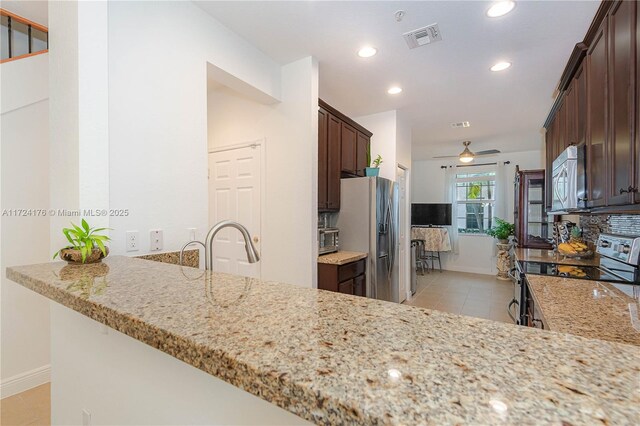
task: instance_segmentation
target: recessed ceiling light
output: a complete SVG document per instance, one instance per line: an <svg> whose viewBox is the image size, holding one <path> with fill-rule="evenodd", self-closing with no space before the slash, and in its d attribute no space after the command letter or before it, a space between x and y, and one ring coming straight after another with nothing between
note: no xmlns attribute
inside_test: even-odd
<svg viewBox="0 0 640 426"><path fill-rule="evenodd" d="M358 52L358 56L365 58L371 57L375 55L377 53L377 49L373 47L370 46L366 46L361 48Z"/></svg>
<svg viewBox="0 0 640 426"><path fill-rule="evenodd" d="M497 17L503 16L512 11L515 6L515 2L511 0L507 0L505 1L499 1L495 3L489 8L487 12L487 16L492 18Z"/></svg>
<svg viewBox="0 0 640 426"><path fill-rule="evenodd" d="M512 65L510 62L498 62L489 69L492 69L490 70L495 72L504 70L508 68Z"/></svg>
<svg viewBox="0 0 640 426"><path fill-rule="evenodd" d="M398 94L402 92L402 88L395 86L390 88L389 88L387 92L388 94L392 94L393 95Z"/></svg>

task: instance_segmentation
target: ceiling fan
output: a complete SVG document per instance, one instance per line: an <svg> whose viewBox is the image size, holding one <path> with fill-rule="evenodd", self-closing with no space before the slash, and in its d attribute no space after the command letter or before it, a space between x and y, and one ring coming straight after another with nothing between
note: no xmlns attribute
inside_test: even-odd
<svg viewBox="0 0 640 426"><path fill-rule="evenodd" d="M464 141L463 144L465 148L459 155L443 156L437 156L432 158L453 158L457 157L461 162L466 163L473 161L476 156L486 156L498 154L502 151L494 149L490 150L479 151L475 153L471 152L469 148L471 141Z"/></svg>

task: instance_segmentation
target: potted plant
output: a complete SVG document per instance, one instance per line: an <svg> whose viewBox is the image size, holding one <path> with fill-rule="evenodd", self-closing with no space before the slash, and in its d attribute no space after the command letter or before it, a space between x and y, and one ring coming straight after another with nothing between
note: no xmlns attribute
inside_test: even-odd
<svg viewBox="0 0 640 426"><path fill-rule="evenodd" d="M110 239L106 236L97 234L96 233L110 228L91 228L85 219L82 219L80 227L72 223L72 228L63 228L63 233L71 245L63 248L54 254L53 258L54 260L57 256L71 264L86 264L99 262L108 255L109 251L104 243Z"/></svg>
<svg viewBox="0 0 640 426"><path fill-rule="evenodd" d="M495 218L496 226L486 231L487 234L497 239L498 239L499 244L507 244L508 242L509 236L513 235L515 230L515 225L508 222L499 218Z"/></svg>
<svg viewBox="0 0 640 426"><path fill-rule="evenodd" d="M378 155L373 162L373 168L372 165L370 147L369 145L366 152L367 156L367 166L365 169L365 176L379 176L379 168L383 161L381 155Z"/></svg>

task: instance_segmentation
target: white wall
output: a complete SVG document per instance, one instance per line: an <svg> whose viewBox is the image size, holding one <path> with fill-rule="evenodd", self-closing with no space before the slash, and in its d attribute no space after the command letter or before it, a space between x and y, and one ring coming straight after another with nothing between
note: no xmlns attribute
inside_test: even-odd
<svg viewBox="0 0 640 426"><path fill-rule="evenodd" d="M317 207L316 185L317 175L317 97L318 77L317 62L311 58L306 58L287 65L282 68L281 103L265 105L223 86L210 90L208 100L208 119L209 147L214 148L266 138L263 154L265 158L265 205L262 212L263 218L262 241L261 246L262 278L315 287L317 247L316 237Z"/></svg>
<svg viewBox="0 0 640 426"><path fill-rule="evenodd" d="M1 215L1 268L1 340L0 393L3 398L48 381L49 375L49 309L48 300L5 278L5 267L15 265L47 262L53 253L49 250L49 217L45 216L21 216ZM48 209L49 201L48 165L49 161L48 130L49 113L48 90L48 55L44 54L0 65L2 93L2 112L0 124L1 154L1 209Z"/></svg>
<svg viewBox="0 0 640 426"><path fill-rule="evenodd" d="M205 425L311 425L307 421L279 407L124 334L109 328L68 308L54 303L51 310L52 320L52 386L51 391L52 425L81 425L83 410L91 415L90 425L175 425L182 424Z"/></svg>
<svg viewBox="0 0 640 426"><path fill-rule="evenodd" d="M394 110L375 114L352 118L358 123L373 133L371 140L371 160L373 161L378 155L382 156L383 162L380 168L379 176L392 180L396 180L397 155L396 150L397 146L396 142L397 134L397 112ZM407 163L405 166L410 167Z"/></svg>
<svg viewBox="0 0 640 426"><path fill-rule="evenodd" d="M143 254L149 251L149 230L157 228L164 230L164 251L177 250L190 237L187 228L197 228L197 238L203 239L208 226L207 163L207 61L276 98L280 98L280 67L262 53L190 2L109 2L109 73L110 205L112 209L129 209L129 216L112 218L112 253L125 254L124 236L126 231L138 230L140 251L126 254Z"/></svg>
<svg viewBox="0 0 640 426"><path fill-rule="evenodd" d="M315 165L317 158L317 65L311 57L281 67L258 50L190 2L111 2L109 6L109 73L110 205L112 209L129 209L130 216L111 218L113 253L125 253L124 237L126 230L140 231L139 252L126 254L141 254L149 251L149 229L159 228L164 230L164 251L179 249L189 238L188 228L197 228L197 239L203 239L208 228L207 133L207 63L212 65L280 103L274 105L267 127L275 125L277 130L267 142L267 221L262 233L262 277L309 286L315 285ZM229 135L236 141L261 132Z"/></svg>
<svg viewBox="0 0 640 426"><path fill-rule="evenodd" d="M459 254L441 253L443 269L457 271L487 274L496 274L495 261L494 239L488 236L480 235L461 235L459 239ZM445 202L445 170L439 166L452 163L440 160L429 160L427 161L414 161L412 171L412 201L417 203L424 202ZM488 158L486 162L503 161L508 161L512 163L505 165L504 176L505 194L506 198L505 219L513 223L514 197L514 186L515 166L519 165L521 170L539 169L543 168L540 151L529 151L502 154ZM485 161L475 161L480 163Z"/></svg>

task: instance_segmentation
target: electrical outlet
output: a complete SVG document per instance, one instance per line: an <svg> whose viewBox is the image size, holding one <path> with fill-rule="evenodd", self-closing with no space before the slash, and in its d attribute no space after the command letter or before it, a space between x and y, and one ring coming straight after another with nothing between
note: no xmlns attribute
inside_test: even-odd
<svg viewBox="0 0 640 426"><path fill-rule="evenodd" d="M139 242L139 232L137 231L128 231L125 233L126 245L126 251L129 252L138 251L139 249L138 240Z"/></svg>
<svg viewBox="0 0 640 426"><path fill-rule="evenodd" d="M196 233L197 229L195 228L188 228L189 234L189 241L193 241L196 240Z"/></svg>
<svg viewBox="0 0 640 426"><path fill-rule="evenodd" d="M91 424L91 413L85 409L83 409L82 412L82 426L90 426Z"/></svg>
<svg viewBox="0 0 640 426"><path fill-rule="evenodd" d="M150 251L157 251L162 250L163 246L163 232L160 228L155 230L151 230L150 233Z"/></svg>

